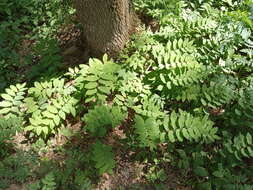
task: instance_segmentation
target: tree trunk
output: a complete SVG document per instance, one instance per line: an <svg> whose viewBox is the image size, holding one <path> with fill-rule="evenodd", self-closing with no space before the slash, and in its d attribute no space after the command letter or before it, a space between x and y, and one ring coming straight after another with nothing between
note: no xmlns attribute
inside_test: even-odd
<svg viewBox="0 0 253 190"><path fill-rule="evenodd" d="M78 17L80 21L84 28L84 37L93 56L100 56L105 53L110 55L114 55L122 49L129 38L130 32L132 29L133 22L132 21L133 17L133 13L130 6L130 0L74 0L75 8L76 8Z"/></svg>

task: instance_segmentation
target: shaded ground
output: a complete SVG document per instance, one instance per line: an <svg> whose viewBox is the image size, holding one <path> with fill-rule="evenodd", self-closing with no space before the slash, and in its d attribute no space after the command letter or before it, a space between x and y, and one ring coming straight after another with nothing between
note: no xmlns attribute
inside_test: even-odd
<svg viewBox="0 0 253 190"><path fill-rule="evenodd" d="M126 136L123 129L128 126L118 126L106 137L105 142L114 148L115 155L116 167L114 171L113 175L105 174L101 176L97 185L93 190L132 190L136 189L141 190L154 190L154 186L147 181L146 176L148 169L152 165L138 161L137 162L135 158L138 153L124 148L123 144L120 141L126 138ZM87 150L91 143L93 142L92 139L85 141L86 135L82 129L83 123L80 121L72 123L68 120L67 128L74 134L78 134L68 138L62 134L58 134L50 141L50 145L45 152L38 152L40 159L49 160L59 164L56 164L60 166L69 159L63 152L58 152L56 148L63 147L65 151L71 150L78 146L83 150ZM168 164L163 168L167 175L167 179L163 182L163 186L167 189L182 190L188 190L192 189L184 186L184 179L177 170ZM32 148L30 142L27 142L26 138L24 133L18 133L14 138L13 143L15 146L15 150L27 152ZM21 185L13 184L8 188L4 190L27 190L25 187L26 184ZM33 166L38 169L44 166ZM37 179L31 179L31 182Z"/></svg>

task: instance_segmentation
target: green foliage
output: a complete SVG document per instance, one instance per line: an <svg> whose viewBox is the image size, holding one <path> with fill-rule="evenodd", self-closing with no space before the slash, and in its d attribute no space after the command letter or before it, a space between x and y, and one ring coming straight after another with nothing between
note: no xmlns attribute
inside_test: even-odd
<svg viewBox="0 0 253 190"><path fill-rule="evenodd" d="M172 153L166 160L172 160L176 154L180 156L170 163L183 169L182 173L193 173L196 177L194 183L198 189L237 189L250 188L251 181L249 176L252 175L251 168L247 168L247 162L251 159L252 109L252 38L252 1L216 1L212 0L198 1L177 0L173 1L163 1L135 0L134 2L138 11L147 14L160 24L156 32L146 31L135 38L129 49L130 57L124 58L131 67L129 70L140 78L140 84L148 85L148 94L159 96L164 105L151 106L157 103L139 97L132 107L137 113L142 115L142 119L153 116L155 121L161 121L160 128L160 141L168 143ZM153 114L152 109L156 113L162 112L163 114ZM197 149L193 148L198 144Z"/></svg>
<svg viewBox="0 0 253 190"><path fill-rule="evenodd" d="M30 125L25 128L26 131L33 131L36 135L40 136L41 135L45 137L56 132L61 123L66 119L67 115L71 114L73 117L76 116L76 110L75 106L78 101L74 97L70 96L76 89L72 86L66 86L64 79L55 78L49 81L38 83L40 82L35 82L33 87L28 90L29 96L24 100L27 114L30 115L29 121Z"/></svg>
<svg viewBox="0 0 253 190"><path fill-rule="evenodd" d="M252 107L253 103L253 93L252 88L248 88L244 90L241 90L239 93L238 103L232 107L232 111L233 111L229 117L232 125L235 126L246 126L251 128L252 130L252 115L253 111Z"/></svg>
<svg viewBox="0 0 253 190"><path fill-rule="evenodd" d="M253 155L252 125L253 105L253 75L252 0L240 1L190 0L134 0L135 7L145 22L150 20L157 26L157 30L146 29L134 37L116 60L110 60L106 54L102 59L91 58L88 63L70 68L66 74L55 73L61 66L60 50L54 38L60 25L66 19L66 15L74 14L74 10L60 0L30 1L24 0L11 2L4 0L0 3L0 39L0 82L0 88L4 88L9 81L28 79L27 84L12 85L1 94L0 107L0 144L1 148L0 175L0 188L7 188L12 182L25 183L35 174L34 183L29 186L30 189L92 189L91 180L104 173L111 174L116 166L115 158L121 157L118 148L131 152L131 161L138 161L145 165L147 179L159 190L167 177L167 166L172 165L186 177L185 184L195 189L252 189L252 168L251 164ZM6 142L11 142L12 135L24 128L24 138L31 143L33 151L39 153L39 160L27 152L14 151ZM18 44L24 39L36 40L28 56L20 56ZM53 143L53 151L63 159L50 160L46 156L50 150L47 143ZM56 137L63 135L67 142L63 147L56 144ZM14 73L26 67L30 68L24 73ZM113 151L115 144L119 145L115 154ZM84 129L71 129L83 125ZM20 38L18 34L27 34ZM110 146L101 142L109 142ZM20 78L14 77L20 74ZM35 79L40 76L40 80Z"/></svg>
<svg viewBox="0 0 253 190"><path fill-rule="evenodd" d="M252 158L253 156L253 151L252 147L253 143L252 136L250 133L245 134L240 134L235 136L232 140L230 138L227 143L226 141L224 144L224 146L229 153L234 155L238 160L240 160L244 158Z"/></svg>
<svg viewBox="0 0 253 190"><path fill-rule="evenodd" d="M21 118L13 117L7 119L3 118L0 117L0 132L1 130L0 137L0 158L4 158L7 154L8 156L9 147L11 143L12 138L16 133L17 132L21 130L22 122Z"/></svg>
<svg viewBox="0 0 253 190"><path fill-rule="evenodd" d="M7 119L8 118L15 116L19 116L22 115L22 106L23 102L26 92L27 88L24 86L26 86L25 82L24 84L11 85L9 88L5 89L5 91L6 93L1 94L2 99L3 99L0 103L1 110L0 111L0 115L4 115Z"/></svg>
<svg viewBox="0 0 253 190"><path fill-rule="evenodd" d="M16 183L24 183L29 177L33 176L32 171L31 173L32 167L38 164L36 157L36 155L25 152L19 151L13 155L9 155L0 161L0 188L2 189L8 188L9 185Z"/></svg>
<svg viewBox="0 0 253 190"><path fill-rule="evenodd" d="M89 133L94 136L101 137L105 136L108 131L112 128L116 127L118 125L123 121L126 116L121 110L119 107L113 106L112 107L106 106L98 106L91 110L86 114L84 115L83 119L86 125L85 128Z"/></svg>
<svg viewBox="0 0 253 190"><path fill-rule="evenodd" d="M202 97L200 100L203 106L207 106L213 108L220 107L226 104L229 104L233 98L234 92L229 85L230 84L226 84L226 82L219 81L217 82L210 82L210 86L208 87L205 85L202 86Z"/></svg>
<svg viewBox="0 0 253 190"><path fill-rule="evenodd" d="M113 170L113 169L115 166L114 154L112 152L112 147L103 144L99 141L97 141L92 147L92 158L91 158L95 163L95 168L97 168L99 172L100 175L106 172L112 174Z"/></svg>
<svg viewBox="0 0 253 190"><path fill-rule="evenodd" d="M163 126L167 134L165 135L167 140L172 143L177 142L182 142L186 140L192 142L194 141L199 143L204 142L208 143L213 142L219 138L217 135L217 128L213 127L213 122L208 119L208 116L200 117L195 117L189 113L185 112L186 111L179 110L178 114L174 111L168 116L165 117L163 122Z"/></svg>
<svg viewBox="0 0 253 190"><path fill-rule="evenodd" d="M15 82L19 82L24 78L29 79L32 77L36 77L41 74L38 70L43 71L39 67L48 68L49 62L45 59L50 59L50 65L54 64L53 60L58 61L59 57L55 55L56 47L54 51L55 44L51 45L47 52L52 52L43 57L37 66L33 66L32 71L35 73L28 72L28 76L24 76L23 70L26 70L30 64L34 65L35 57L39 56L43 51L41 48L41 52L33 52L26 53L30 49L29 45L34 40L42 41L39 44L45 43L43 39L47 39L47 44L51 42L59 30L60 26L70 20L68 17L74 13L73 9L70 5L70 1L63 2L62 0L45 0L41 1L33 0L16 0L12 1L8 0L1 1L0 16L1 23L0 28L0 92L8 85ZM49 70L53 70L51 67Z"/></svg>
<svg viewBox="0 0 253 190"><path fill-rule="evenodd" d="M41 181L42 185L42 190L54 190L57 188L55 187L56 183L54 181L54 177L53 173L51 173L47 174Z"/></svg>
<svg viewBox="0 0 253 190"><path fill-rule="evenodd" d="M50 76L54 74L62 65L61 60L62 62L62 58L60 55L60 49L58 43L55 39L40 39L34 48L34 56L40 57L36 65L32 65L32 67L27 72L27 76L26 76L28 79L32 79L43 75ZM44 73L43 73L46 69L48 71Z"/></svg>
<svg viewBox="0 0 253 190"><path fill-rule="evenodd" d="M151 16L153 16L157 18L163 18L163 16L170 14L175 11L179 11L181 6L184 6L177 0L154 0L156 1L148 0L134 0L134 4L137 11L142 11Z"/></svg>
<svg viewBox="0 0 253 190"><path fill-rule="evenodd" d="M92 188L92 184L88 177L92 175L93 175L94 171L93 165L91 165L90 160L87 155L87 151L85 153L82 147L72 147L71 149L67 150L62 150L61 154L63 154L66 158L62 166L56 163L51 161L47 162L48 167L46 171L50 173L53 173L57 189L61 189L65 190L70 189L90 190ZM54 167L51 166L53 165Z"/></svg>
<svg viewBox="0 0 253 190"><path fill-rule="evenodd" d="M137 115L135 118L135 124L134 126L135 130L135 134L138 136L137 139L140 143L140 146L143 147L149 147L151 150L156 149L157 145L160 141L160 135L159 125L157 121L153 118L148 118L147 120L143 120L143 118Z"/></svg>
<svg viewBox="0 0 253 190"><path fill-rule="evenodd" d="M39 181L36 182L28 185L27 188L30 190L55 190L56 188L55 178L53 173L48 173L44 178Z"/></svg>
<svg viewBox="0 0 253 190"><path fill-rule="evenodd" d="M120 67L108 59L107 55L104 55L103 60L103 62L98 59L90 59L89 62L89 68L85 67L84 69L86 69L80 71L81 75L77 80L78 83L81 83L82 88L84 88L85 93L84 98L85 96L85 102L98 101L102 101L104 102L109 94L115 89L115 84L117 80L117 75L116 77L115 73L119 68Z"/></svg>
<svg viewBox="0 0 253 190"><path fill-rule="evenodd" d="M162 100L159 96L154 95L152 96L148 96L144 95L144 97L141 97L137 100L141 103L140 104L132 106L131 108L138 114L142 115L143 116L157 118L163 118L165 115L164 111L163 113L162 111L164 107L165 102L164 104L163 98Z"/></svg>
<svg viewBox="0 0 253 190"><path fill-rule="evenodd" d="M184 40L180 38L179 40L168 41L166 46L161 45L160 43L152 48L152 54L155 59L156 65L152 66L154 70L147 74L147 78L148 82L153 88L155 90L161 91L162 96L167 96L172 97L176 95L175 92L179 88L187 87L195 84L200 82L201 78L203 80L206 74L204 71L205 67L197 62L194 56L196 49L193 45L193 42L188 40Z"/></svg>

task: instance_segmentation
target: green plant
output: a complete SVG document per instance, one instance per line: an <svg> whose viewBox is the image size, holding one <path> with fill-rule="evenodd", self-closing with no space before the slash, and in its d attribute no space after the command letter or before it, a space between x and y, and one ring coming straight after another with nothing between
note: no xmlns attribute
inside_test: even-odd
<svg viewBox="0 0 253 190"><path fill-rule="evenodd" d="M55 190L56 188L56 183L54 181L54 177L53 173L51 173L47 174L41 181L42 185L42 190Z"/></svg>
<svg viewBox="0 0 253 190"><path fill-rule="evenodd" d="M231 108L232 110L231 116L229 116L231 124L234 126L248 126L248 127L252 126L252 114L253 108L252 110L253 100L253 92L251 88L247 88L244 90L240 90L238 96L238 104L235 105ZM234 117L231 117L232 116Z"/></svg>
<svg viewBox="0 0 253 190"><path fill-rule="evenodd" d="M59 65L52 67L45 67L48 65L59 61L59 56L55 54L57 51L55 40L52 45L52 43L61 26L70 21L69 17L75 12L70 5L70 1L62 3L62 0L55 0L51 1L47 0L40 1L32 0L16 0L12 1L6 0L1 1L0 16L1 23L0 30L0 92L9 85L22 81L25 79L40 76L40 71L45 70L41 68L50 68L51 72ZM48 49L50 51L45 51L45 49L40 49L40 52L32 52L31 47L34 41L39 41L39 45L51 44ZM36 64L35 58L42 55L45 56L40 59L39 64ZM27 71L28 65L32 67L32 72Z"/></svg>
<svg viewBox="0 0 253 190"><path fill-rule="evenodd" d="M104 55L103 60L103 62L98 59L90 59L89 62L89 67L85 67L80 71L81 75L81 76L77 78L77 81L80 86L84 89L85 93L84 98L85 96L85 102L100 101L105 101L107 97L115 88L114 82L115 84L117 80L117 77L115 73L119 68L118 65L109 60L107 55Z"/></svg>
<svg viewBox="0 0 253 190"><path fill-rule="evenodd" d="M227 151L231 154L232 154L239 160L243 159L244 158L252 158L253 156L253 151L252 146L253 144L252 135L249 133L245 134L241 134L237 135L232 139L230 139L226 142L224 142L224 146Z"/></svg>
<svg viewBox="0 0 253 190"><path fill-rule="evenodd" d="M49 39L39 39L37 44L35 45L34 50L33 56L35 57L35 56L39 57L39 58L38 62L34 65L27 71L27 76L25 76L29 79L37 78L40 76L50 76L54 74L57 70L62 67L62 58L60 55L60 49L58 43L55 39ZM46 70L48 71L44 73L45 69Z"/></svg>
<svg viewBox="0 0 253 190"><path fill-rule="evenodd" d="M6 119L14 116L21 116L22 114L22 106L26 92L27 88L25 86L27 85L24 83L22 84L12 85L8 88L5 89L6 93L2 94L1 95L2 99L3 99L0 103L1 111L0 109L0 114L4 115Z"/></svg>
<svg viewBox="0 0 253 190"><path fill-rule="evenodd" d="M3 118L0 117L0 132L1 130L0 137L0 158L4 158L8 153L10 150L12 137L17 133L15 132L21 131L22 121L22 119L17 117L11 117L7 119Z"/></svg>
<svg viewBox="0 0 253 190"><path fill-rule="evenodd" d="M204 142L208 143L213 142L219 138L217 135L217 128L213 127L213 122L209 120L207 115L205 116L199 117L195 117L189 113L185 112L186 111L179 110L178 114L174 111L168 116L164 118L163 122L163 126L167 134L165 134L169 142L182 142L185 140L192 142L190 141L201 142L199 143Z"/></svg>
<svg viewBox="0 0 253 190"><path fill-rule="evenodd" d="M106 172L110 173L111 174L113 173L113 169L115 166L114 154L112 152L112 148L109 146L103 144L99 141L97 141L92 147L92 158L91 158L95 163L95 168L97 168L100 175Z"/></svg>
<svg viewBox="0 0 253 190"><path fill-rule="evenodd" d="M24 0L11 2L4 0L0 4L0 18L2 22L0 28L0 64L1 88L5 88L6 84L19 74L22 81L27 78L36 80L23 84L12 85L1 94L0 111L0 144L1 148L0 173L0 188L7 188L10 183L26 183L32 178L34 182L29 189L93 189L92 183L99 183L98 175L106 173L112 174L118 160L127 158L127 162L138 161L146 173L145 178L157 189L162 189L169 176L169 172L179 171L185 186L195 189L236 189L252 189L252 164L253 151L252 147L253 95L253 75L252 0L224 0L220 1L210 0L134 0L135 7L146 24L156 25L156 30L145 28L131 40L121 54L113 61L106 55L101 59L91 58L88 63L71 68L66 74L55 73L61 66L60 48L53 39L60 24L66 19L65 14L70 15L74 12L67 2L63 4L61 0L28 1ZM22 152L8 145L16 131L25 129L24 138L31 144L31 150L38 154L39 159L27 152ZM28 37L36 42L28 56L19 56L19 42ZM66 143L62 146L57 143L58 136ZM23 77L23 68L31 67ZM52 151L57 159L47 157ZM49 66L51 70L41 74ZM27 35L20 38L19 33ZM21 67L20 61L25 62ZM173 165L174 170L169 169Z"/></svg>
<svg viewBox="0 0 253 190"><path fill-rule="evenodd" d="M162 109L163 111L164 103L165 105L163 98L162 100L159 96L155 96L155 95L150 97L146 96L139 98L139 101L142 103L134 106L132 106L132 107L136 113L147 117L162 118L164 117L166 113L161 111Z"/></svg>
<svg viewBox="0 0 253 190"><path fill-rule="evenodd" d="M86 114L84 115L83 119L86 124L85 129L92 135L96 137L101 137L105 136L108 131L112 128L114 128L122 122L126 116L120 109L119 107L113 106L112 107L106 106L98 106L91 110Z"/></svg>
<svg viewBox="0 0 253 190"><path fill-rule="evenodd" d="M30 190L55 190L56 188L55 178L53 173L48 173L45 177L38 181L34 183L28 185L27 188Z"/></svg>
<svg viewBox="0 0 253 190"><path fill-rule="evenodd" d="M37 155L30 152L17 151L15 154L6 156L4 159L1 159L0 164L0 188L8 188L8 186L14 183L24 183L29 177L33 176L32 169L32 168L38 164Z"/></svg>
<svg viewBox="0 0 253 190"><path fill-rule="evenodd" d="M200 100L203 105L203 106L207 106L213 108L221 107L222 106L226 104L228 104L233 100L234 96L234 90L225 82L218 81L220 82L210 82L210 86L209 87L205 85L202 86L202 96Z"/></svg>
<svg viewBox="0 0 253 190"><path fill-rule="evenodd" d="M70 96L76 89L72 86L65 86L65 82L64 79L60 79L56 78L49 81L39 83L35 81L34 87L30 88L28 92L29 96L24 100L26 109L26 114L30 115L29 120L30 125L25 127L25 131L33 131L36 135L40 136L41 135L45 137L56 132L58 127L60 126L61 122L65 120L68 114L71 114L72 116L76 116L76 110L75 106L78 101L74 97Z"/></svg>
<svg viewBox="0 0 253 190"><path fill-rule="evenodd" d="M135 129L135 133L137 136L137 140L138 140L140 144L138 145L141 147L148 147L152 150L157 148L157 146L160 141L161 131L160 133L159 127L159 123L153 118L148 118L147 120L143 120L143 118L137 115L135 118L135 123L134 127Z"/></svg>

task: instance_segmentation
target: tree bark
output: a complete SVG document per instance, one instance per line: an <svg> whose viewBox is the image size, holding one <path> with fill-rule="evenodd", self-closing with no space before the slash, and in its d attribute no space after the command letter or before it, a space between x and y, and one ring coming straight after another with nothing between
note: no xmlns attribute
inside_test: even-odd
<svg viewBox="0 0 253 190"><path fill-rule="evenodd" d="M84 37L93 56L100 56L105 53L111 55L115 55L121 50L122 50L125 44L129 40L130 31L132 31L133 23L133 19L134 15L130 5L130 0L74 0L74 4L77 11L77 14L80 21L84 28Z"/></svg>

